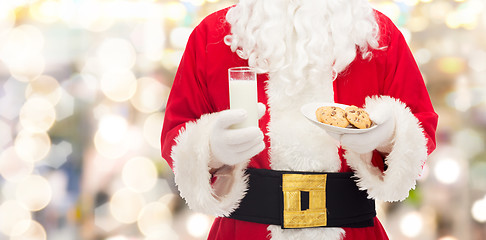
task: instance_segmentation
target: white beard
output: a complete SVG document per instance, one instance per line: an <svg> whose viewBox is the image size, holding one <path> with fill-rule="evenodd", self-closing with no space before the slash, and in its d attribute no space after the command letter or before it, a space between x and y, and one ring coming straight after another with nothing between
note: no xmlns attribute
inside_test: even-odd
<svg viewBox="0 0 486 240"><path fill-rule="evenodd" d="M240 57L249 61L249 65L256 68L261 72L269 73L272 79L278 79L287 84L286 91L287 95L293 95L301 90L304 82L331 81L341 72L356 58L358 48L363 57L369 57L369 47L378 48L378 28L372 8L366 0L337 0L333 1L313 0L240 0L238 4L229 10L226 17L231 26L231 35L226 36L225 41Z"/></svg>

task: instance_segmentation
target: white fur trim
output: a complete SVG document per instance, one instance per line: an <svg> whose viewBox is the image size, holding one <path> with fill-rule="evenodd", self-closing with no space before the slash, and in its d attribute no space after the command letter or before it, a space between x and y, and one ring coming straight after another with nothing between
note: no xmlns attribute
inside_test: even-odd
<svg viewBox="0 0 486 240"><path fill-rule="evenodd" d="M427 156L427 149L426 145L427 141L419 122L405 104L394 98L385 96L378 98L366 98L366 107L369 111L380 112L375 109L393 109L392 113L381 111L385 114L392 114L395 119L395 135L392 141L391 151L385 159L388 169L383 173L371 164L372 153L360 154L348 150L345 156L349 165L355 172L358 179L357 184L360 189L367 191L370 198L385 201L401 201L408 197L410 190L415 188L416 182L422 172L422 168Z"/></svg>
<svg viewBox="0 0 486 240"><path fill-rule="evenodd" d="M345 234L344 229L340 228L318 228L296 229L283 229L279 226L274 225L270 225L267 229L271 232L271 240L288 240L301 239L324 240L340 240L344 238Z"/></svg>
<svg viewBox="0 0 486 240"><path fill-rule="evenodd" d="M175 182L180 192L181 197L185 199L189 207L193 210L212 215L219 216L228 216L238 207L241 200L245 195L247 188L247 177L244 173L247 164L245 163L234 165L229 174L225 171L225 177L230 177L232 185L224 188L230 190L223 196L218 196L218 189L214 189L211 183L211 177L209 165L211 158L209 143L209 133L217 117L217 113L204 115L195 122L187 122L184 130L183 128L176 139L176 144L172 148L171 156L174 161ZM215 183L214 186L219 185Z"/></svg>
<svg viewBox="0 0 486 240"><path fill-rule="evenodd" d="M288 95L284 92L287 86L279 77L279 74L270 74L267 91L270 120L268 124L268 135L270 138L270 158L271 168L275 170L310 171L320 172L324 171L329 172L335 172L339 171L341 164L338 152L338 143L323 130L313 124L303 116L300 110L303 105L312 102L333 102L333 83L331 78L323 80L317 83L310 83L304 87L301 91L292 95Z"/></svg>
<svg viewBox="0 0 486 240"><path fill-rule="evenodd" d="M286 93L288 86L280 77L283 72L278 74L270 74L267 90L270 121L268 124L268 134L271 146L269 152L271 170L278 170L304 171L325 172L335 172L339 171L341 164L338 151L338 143L323 130L313 124L301 114L300 109L304 104L312 102L333 102L334 97L332 77L326 78L322 77L321 81L310 82L297 91L291 94ZM344 238L345 230L341 228L317 228L295 229L282 229L281 226L271 225L267 228L271 233L271 240L278 240L308 239L325 240L340 240Z"/></svg>
<svg viewBox="0 0 486 240"><path fill-rule="evenodd" d="M267 90L270 119L268 126L268 134L271 146L269 151L270 159L270 167L274 170L308 171L321 172L337 172L341 167L341 163L338 151L338 142L336 141L323 130L313 124L301 114L300 109L304 104L312 102L333 102L334 97L332 80L330 73L328 78L322 77L320 81L310 82L303 87L301 91L297 91L292 94L287 94L286 90L288 86L279 76L284 73L270 74ZM304 229L283 229L279 226L271 226L267 227L271 234L272 240L301 239L320 239L341 240L345 230L340 228Z"/></svg>

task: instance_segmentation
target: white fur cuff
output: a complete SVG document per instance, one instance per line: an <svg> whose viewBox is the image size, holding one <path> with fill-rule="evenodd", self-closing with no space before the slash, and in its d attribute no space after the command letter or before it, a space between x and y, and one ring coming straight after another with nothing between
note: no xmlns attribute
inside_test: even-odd
<svg viewBox="0 0 486 240"><path fill-rule="evenodd" d="M241 200L245 195L247 188L247 178L244 173L246 167L246 163L238 164L229 168L231 171L224 171L224 180L230 182L232 186L226 186L227 192L214 189L213 186L221 186L221 184L211 184L211 180L212 176L210 172L209 162L211 161L211 155L209 145L209 133L216 119L218 113L204 115L195 122L187 122L184 130L183 128L176 139L176 143L172 148L171 156L174 162L174 166L175 182L178 187L180 194L185 200L191 209L203 213L218 216L228 216L238 207ZM226 192L222 197L217 195L221 192Z"/></svg>
<svg viewBox="0 0 486 240"><path fill-rule="evenodd" d="M410 190L415 188L416 182L422 172L422 168L427 156L426 139L423 130L418 121L405 104L393 98L384 96L379 98L366 98L366 109L376 112L380 112L379 109L394 109L391 113L382 111L382 114L392 114L395 119L395 135L392 141L391 151L384 161L388 166L387 170L383 173L377 168L372 165L371 161L372 153L364 154L360 154L350 151L347 152L345 156L350 167L354 170L357 177L358 177L357 184L360 189L366 190L370 198L385 201L401 201L408 197Z"/></svg>

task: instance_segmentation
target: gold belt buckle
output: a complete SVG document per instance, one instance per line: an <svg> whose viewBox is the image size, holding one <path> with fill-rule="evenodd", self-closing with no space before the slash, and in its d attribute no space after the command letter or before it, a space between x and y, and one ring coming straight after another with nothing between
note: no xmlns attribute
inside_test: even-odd
<svg viewBox="0 0 486 240"><path fill-rule="evenodd" d="M283 228L302 228L327 226L326 192L326 186L327 174L283 174L282 177L283 205ZM301 200L303 195L308 195L309 201L308 208L303 210Z"/></svg>

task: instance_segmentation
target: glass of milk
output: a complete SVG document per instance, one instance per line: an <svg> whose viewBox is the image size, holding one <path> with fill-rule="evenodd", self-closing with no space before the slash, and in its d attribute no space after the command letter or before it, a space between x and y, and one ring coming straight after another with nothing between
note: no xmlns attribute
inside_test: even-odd
<svg viewBox="0 0 486 240"><path fill-rule="evenodd" d="M257 91L257 75L255 69L248 67L237 67L228 69L229 83L230 107L232 109L245 109L247 112L247 116L246 120L238 124L231 126L233 128L241 128L251 126L258 126Z"/></svg>

